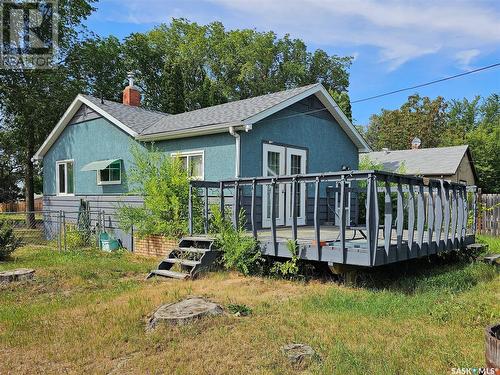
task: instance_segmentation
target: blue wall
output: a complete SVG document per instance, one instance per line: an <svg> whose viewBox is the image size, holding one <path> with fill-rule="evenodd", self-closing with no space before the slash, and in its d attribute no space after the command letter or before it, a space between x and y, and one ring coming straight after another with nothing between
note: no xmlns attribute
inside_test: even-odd
<svg viewBox="0 0 500 375"><path fill-rule="evenodd" d="M138 143L127 134L104 118L100 118L74 124L68 125L58 139L46 154L43 161L44 195L56 195L56 160L74 159L75 187L75 194L122 194L130 191L127 181L127 175L132 165L132 158L129 152L131 145ZM205 180L215 180L234 177L235 172L234 158L235 152L235 139L227 133L213 135L156 142L155 146L161 150L169 153L181 151L204 150L205 158ZM122 179L122 185L97 185L95 171L80 171L83 166L93 161L110 159L119 158L123 160Z"/></svg>
<svg viewBox="0 0 500 375"><path fill-rule="evenodd" d="M262 175L262 157L263 143L269 141L307 149L307 173L340 171L344 164L352 169L358 169L358 150L355 145L328 111L320 111L313 114L301 114L310 111L325 108L314 95L301 101L253 125L253 129L248 133L241 133L241 176L246 177L258 176Z"/></svg>

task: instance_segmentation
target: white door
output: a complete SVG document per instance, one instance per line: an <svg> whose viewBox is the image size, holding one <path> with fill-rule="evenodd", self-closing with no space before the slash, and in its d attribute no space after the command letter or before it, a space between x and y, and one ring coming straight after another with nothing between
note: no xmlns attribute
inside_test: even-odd
<svg viewBox="0 0 500 375"><path fill-rule="evenodd" d="M307 157L306 150L291 148L287 147L286 150L286 175L305 174L306 172L306 159ZM297 221L297 225L305 225L306 221L306 184L304 183L298 184L296 203ZM286 209L287 207L286 222L287 225L292 225L292 186L287 183L286 190Z"/></svg>
<svg viewBox="0 0 500 375"><path fill-rule="evenodd" d="M269 144L263 144L263 176L279 176L285 174L285 165L286 153L285 147ZM275 190L274 203L276 219L276 225L284 225L285 221L285 188L284 184L278 184ZM264 185L263 190L263 224L262 222L263 227L271 227L271 189L270 185Z"/></svg>

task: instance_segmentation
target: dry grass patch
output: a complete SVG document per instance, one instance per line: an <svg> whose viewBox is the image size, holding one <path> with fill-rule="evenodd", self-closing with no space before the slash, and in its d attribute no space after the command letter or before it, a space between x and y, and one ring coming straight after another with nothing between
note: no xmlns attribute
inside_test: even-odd
<svg viewBox="0 0 500 375"><path fill-rule="evenodd" d="M344 373L448 373L451 366L472 367L484 364L483 327L500 318L498 303L499 278L494 266L460 263L433 268L408 277L384 281L382 288L353 288L315 281L306 283L255 277L245 277L229 272L210 273L195 281L177 281L155 278L144 282L143 278L155 262L125 254L101 254L96 252L56 253L49 250L24 248L17 251L14 261L0 263L0 270L27 266L37 269L36 281L15 287L4 288L0 292L0 373L63 373L232 374L236 373L279 374L298 373L288 363L279 348L286 343L297 342L310 344L322 358L308 367L307 372L321 374ZM226 316L205 319L193 324L177 327L163 325L150 334L145 332L146 319L159 305L179 300L190 295L203 296L223 305L244 304L253 309L249 317Z"/></svg>

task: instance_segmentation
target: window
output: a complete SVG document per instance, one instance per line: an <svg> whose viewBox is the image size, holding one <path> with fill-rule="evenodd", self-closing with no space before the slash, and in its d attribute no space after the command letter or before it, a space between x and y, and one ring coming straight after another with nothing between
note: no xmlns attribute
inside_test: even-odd
<svg viewBox="0 0 500 375"><path fill-rule="evenodd" d="M192 152L174 153L173 156L178 157L181 161L184 168L188 173L189 177L196 180L204 180L204 151L194 151Z"/></svg>
<svg viewBox="0 0 500 375"><path fill-rule="evenodd" d="M69 195L74 194L74 181L73 164L73 160L65 160L56 162L56 177L57 191L58 195Z"/></svg>
<svg viewBox="0 0 500 375"><path fill-rule="evenodd" d="M97 171L97 184L101 185L121 184L121 162L122 161L118 160L108 165L106 168Z"/></svg>

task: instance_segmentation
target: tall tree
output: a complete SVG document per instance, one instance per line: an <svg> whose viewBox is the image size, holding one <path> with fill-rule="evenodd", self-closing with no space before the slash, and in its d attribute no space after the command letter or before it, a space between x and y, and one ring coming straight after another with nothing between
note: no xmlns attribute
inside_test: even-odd
<svg viewBox="0 0 500 375"><path fill-rule="evenodd" d="M366 134L368 140L374 149L379 150L383 148L388 148L394 150L410 148L412 139L418 136L422 141L422 147L428 148L438 146L446 123L446 109L447 105L443 97L438 97L433 100L427 97L420 97L417 93L408 97L408 101L403 104L399 109L393 110L388 110L382 109L382 113L371 115L370 122Z"/></svg>
<svg viewBox="0 0 500 375"><path fill-rule="evenodd" d="M9 132L19 151L17 161L23 172L27 211L34 211L34 181L35 167L31 158L38 147L79 90L78 83L70 77L66 68L66 59L71 48L76 42L81 31L81 22L91 13L93 0L60 0L58 4L58 39L58 50L54 69L18 69L2 70L0 74L0 112L3 117L3 130ZM47 24L42 24L40 33L48 33L51 26ZM27 215L27 222L32 225L34 221L33 215ZM29 46L19 46L18 53L26 52L21 49Z"/></svg>

